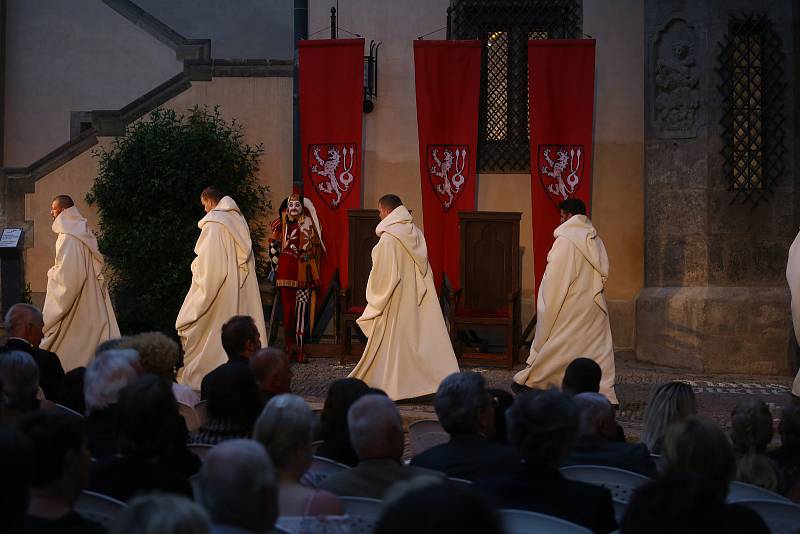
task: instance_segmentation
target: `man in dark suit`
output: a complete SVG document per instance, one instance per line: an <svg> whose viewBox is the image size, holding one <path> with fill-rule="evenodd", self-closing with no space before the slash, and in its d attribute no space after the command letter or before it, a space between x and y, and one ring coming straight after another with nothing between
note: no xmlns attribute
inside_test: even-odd
<svg viewBox="0 0 800 534"><path fill-rule="evenodd" d="M614 415L614 410L607 398L598 393L582 393L575 396L574 400L579 410L579 437L571 453L564 462L565 465L600 465L614 467L638 473L650 477L656 476L657 471L646 445L640 443L636 444L616 441L617 424Z"/></svg>
<svg viewBox="0 0 800 534"><path fill-rule="evenodd" d="M221 342L228 358L228 362L218 367L203 378L201 384L201 400L207 400L210 377L222 367L228 365L243 365L250 369L250 357L256 353L261 347L260 335L253 318L249 316L234 316L223 325L221 331Z"/></svg>
<svg viewBox="0 0 800 534"><path fill-rule="evenodd" d="M577 434L578 414L574 401L567 395L556 390L535 390L518 395L508 414L510 442L519 450L524 460L515 473L498 475L476 480L475 486L494 498L498 507L527 510L557 517L586 527L600 534L612 532L617 528L610 491L602 487L567 479L559 472L559 465L569 452Z"/></svg>
<svg viewBox="0 0 800 534"><path fill-rule="evenodd" d="M450 375L440 384L434 400L434 406L439 420L443 427L450 435L450 441L433 447L412 458L411 465L432 469L443 472L450 477L472 480L479 477L516 470L521 459L515 448L489 441L494 431L494 412L490 396L487 391L484 378L480 374L469 372L459 372Z"/></svg>
<svg viewBox="0 0 800 534"><path fill-rule="evenodd" d="M58 357L55 353L39 348L39 344L43 337L43 328L44 324L41 311L34 306L22 303L12 305L5 317L5 323L8 337L5 346L0 347L0 352L15 350L21 350L31 355L39 367L40 378L39 383L47 399L58 402L61 388L65 373Z"/></svg>

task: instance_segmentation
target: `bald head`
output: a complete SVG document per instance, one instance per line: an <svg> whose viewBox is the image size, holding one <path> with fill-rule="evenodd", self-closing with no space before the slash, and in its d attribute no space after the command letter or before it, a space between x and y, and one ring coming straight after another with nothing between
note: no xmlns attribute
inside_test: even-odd
<svg viewBox="0 0 800 534"><path fill-rule="evenodd" d="M397 408L392 400L385 396L376 394L367 394L355 402L348 411L348 424L351 442L360 460L372 458L393 458L398 460L402 457L404 445L402 419Z"/></svg>
<svg viewBox="0 0 800 534"><path fill-rule="evenodd" d="M5 319L5 325L9 336L26 340L34 346L38 346L43 336L42 330L44 325L41 311L33 305L22 303L12 305L6 314Z"/></svg>
<svg viewBox="0 0 800 534"><path fill-rule="evenodd" d="M250 366L260 388L263 392L275 395L285 393L291 392L291 381L293 374L291 370L288 357L283 350L273 347L268 347L257 351L250 358Z"/></svg>

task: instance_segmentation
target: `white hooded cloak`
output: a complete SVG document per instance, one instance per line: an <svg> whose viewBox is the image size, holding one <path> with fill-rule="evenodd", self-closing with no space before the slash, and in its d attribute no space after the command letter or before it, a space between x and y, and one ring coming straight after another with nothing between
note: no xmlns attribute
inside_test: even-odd
<svg viewBox="0 0 800 534"><path fill-rule="evenodd" d="M789 250L786 275L791 295L791 313L792 317L794 334L798 344L800 344L800 234L799 232ZM800 370L793 381L792 392L795 396L800 396Z"/></svg>
<svg viewBox="0 0 800 534"><path fill-rule="evenodd" d="M184 351L184 366L178 372L178 382L199 391L203 376L228 360L221 343L221 327L232 317L238 315L248 315L253 318L263 342L267 342L263 312L249 228L233 198L226 196L197 223L201 233L194 250L197 257L192 263L192 283L176 320L176 326Z"/></svg>
<svg viewBox="0 0 800 534"><path fill-rule="evenodd" d="M615 379L614 353L604 287L609 271L609 263L605 247L589 219L583 215L574 215L554 230L555 241L548 255L548 262L538 293L536 330L526 368L515 375L514 380L519 384L534 388L560 387L566 368L574 358L585 357L595 360L602 369L600 392L614 404L618 403L614 389Z"/></svg>
<svg viewBox="0 0 800 534"><path fill-rule="evenodd" d="M93 357L96 347L102 342L120 335L103 272L104 260L98 249L97 241L77 207L73 206L62 211L53 222L52 229L58 236L56 243L55 264L48 272L47 290L43 309L44 337L40 345L42 349L57 353L66 372L78 367L86 366Z"/></svg>
<svg viewBox="0 0 800 534"><path fill-rule="evenodd" d="M438 300L428 259L426 243L422 232L415 226L408 210L401 204L377 225L376 232L380 239L372 251L372 267L366 290L367 306L357 323L368 339L363 355L349 376L360 379L372 387L383 389L393 400L413 398L435 393L440 383L446 376L459 370Z"/></svg>

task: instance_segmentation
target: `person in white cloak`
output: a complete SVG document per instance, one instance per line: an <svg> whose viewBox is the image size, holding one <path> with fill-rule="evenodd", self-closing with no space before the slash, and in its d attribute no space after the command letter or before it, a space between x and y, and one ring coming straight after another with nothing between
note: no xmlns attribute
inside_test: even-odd
<svg viewBox="0 0 800 534"><path fill-rule="evenodd" d="M604 288L610 270L606 250L590 220L586 216L586 207L580 199L568 199L560 204L561 223L554 231L555 241L548 255L548 263L538 292L536 330L526 367L514 376L514 383L531 388L546 388L550 386L560 386L567 366L577 357L587 357L597 362L602 370L600 393L606 396L612 404L618 404L614 388L615 380L615 365L612 339Z"/></svg>
<svg viewBox="0 0 800 534"><path fill-rule="evenodd" d="M366 290L367 305L357 324L368 339L362 357L349 376L363 380L370 386L384 390L392 400L410 399L435 393L442 379L459 370L439 303L429 262L424 234L414 224L410 213L396 195L384 195L379 202L380 221L375 232L380 238L372 252L372 267Z"/></svg>
<svg viewBox="0 0 800 534"><path fill-rule="evenodd" d="M787 280L791 295L791 314L792 318L794 335L798 345L800 345L800 232L799 232L789 249L786 273ZM792 384L792 394L796 396L800 397L800 372L799 370Z"/></svg>
<svg viewBox="0 0 800 534"><path fill-rule="evenodd" d="M56 242L55 263L47 274L48 280L43 312L44 328L40 348L57 354L65 372L87 365L101 342L121 336L108 292L107 284L103 274L104 260L98 248L97 241L69 195L59 195L52 201L50 213L54 220L51 228L58 236Z"/></svg>
<svg viewBox="0 0 800 534"><path fill-rule="evenodd" d="M191 264L192 282L178 315L175 326L184 350L184 364L177 374L178 382L199 391L203 377L228 360L221 341L221 328L232 316L245 315L252 317L262 340L267 340L262 306L249 227L235 201L230 196L223 196L218 188L211 186L202 191L201 198L206 214L197 224L201 231L194 250L197 256Z"/></svg>

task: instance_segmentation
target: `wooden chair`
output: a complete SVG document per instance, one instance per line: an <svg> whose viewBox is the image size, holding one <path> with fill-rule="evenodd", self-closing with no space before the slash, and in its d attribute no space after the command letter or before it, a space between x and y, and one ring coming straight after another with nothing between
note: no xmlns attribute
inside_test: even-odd
<svg viewBox="0 0 800 534"><path fill-rule="evenodd" d="M339 363L343 364L358 358L349 357L352 351L352 342L351 337L353 328L357 328L356 321L363 312L366 305L366 289L369 276L372 266L370 252L377 243L379 239L375 232L375 228L380 221L378 210L348 210L349 226L349 245L348 268L349 282L347 287L342 288L337 312L338 322L337 327L338 337L343 346L343 352Z"/></svg>
<svg viewBox="0 0 800 534"><path fill-rule="evenodd" d="M448 293L450 333L452 343L460 364L513 366L518 356L521 325L521 307L520 290L521 284L519 242L519 228L521 213L501 212L460 212L461 240L461 253L460 268L461 286ZM466 347L458 332L483 327L505 330L505 351L501 354L491 354L484 345L474 349Z"/></svg>

